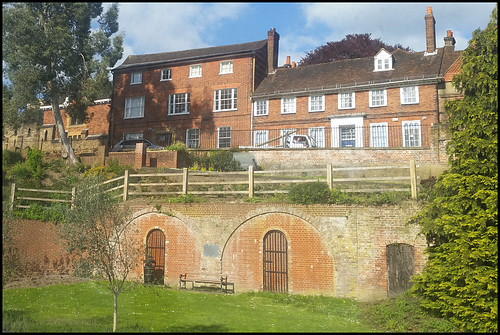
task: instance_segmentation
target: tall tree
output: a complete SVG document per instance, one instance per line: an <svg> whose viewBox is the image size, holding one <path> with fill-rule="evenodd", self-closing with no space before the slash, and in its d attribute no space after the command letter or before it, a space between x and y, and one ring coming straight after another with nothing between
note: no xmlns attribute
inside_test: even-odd
<svg viewBox="0 0 500 335"><path fill-rule="evenodd" d="M84 177L76 188L74 207L65 213L63 224L58 225L60 235L67 243L68 251L76 257L76 266L83 275L89 275L102 276L107 280L108 288L114 296L113 333L117 330L118 298L121 293L134 285L126 280L129 274L137 265L138 257L143 249L132 237L130 226L129 212L125 205L119 203L106 192L103 184L104 178L97 174Z"/></svg>
<svg viewBox="0 0 500 335"><path fill-rule="evenodd" d="M453 78L454 86L463 93L463 100L449 101L445 106L450 118L449 125L452 137L447 147L450 156L449 169L439 176L434 188L435 197L413 220L421 225L429 245L427 249L428 261L422 273L414 278L413 292L422 297L422 306L449 318L465 331L484 332L498 332L498 326L498 163L497 159L498 151L498 57L497 8L495 8L488 26L482 31L475 31L467 49L463 51L460 73Z"/></svg>
<svg viewBox="0 0 500 335"><path fill-rule="evenodd" d="M332 41L326 43L326 45L322 45L307 53L298 63L299 66L304 65L309 65L323 63L343 59L348 59L368 57L373 57L382 47L388 51L391 52L399 48L405 50L410 51L409 47L404 48L399 44L392 46L386 44L379 39L372 39L371 34L365 33L363 34L348 34L343 40L334 42Z"/></svg>
<svg viewBox="0 0 500 335"><path fill-rule="evenodd" d="M10 94L10 103L4 107L4 112L15 127L16 116L39 114L40 100L50 101L58 135L61 141L62 156L68 158L68 166L77 162L73 149L66 135L59 105L68 99L67 111L70 117L82 120L87 120L86 107L91 104L102 90L109 90L108 67L112 66L121 58L123 38L121 34L112 37L118 30L118 4L114 4L104 13L102 3L87 2L83 3L3 3L2 30L4 77L10 84L9 90L3 94L4 99ZM99 29L93 29L92 24L96 24Z"/></svg>

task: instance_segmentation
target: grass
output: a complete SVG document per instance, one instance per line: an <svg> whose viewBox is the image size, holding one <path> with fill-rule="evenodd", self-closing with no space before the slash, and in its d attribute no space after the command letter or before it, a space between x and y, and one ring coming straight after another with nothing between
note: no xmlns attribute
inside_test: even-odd
<svg viewBox="0 0 500 335"><path fill-rule="evenodd" d="M408 316L400 313L415 312L415 303L411 301L412 309L404 310L397 306L377 304L362 304L353 300L320 296L277 294L258 292L248 292L229 295L178 290L155 286L137 285L130 291L119 295L118 320L118 332L367 332L390 331L453 331L445 321L437 319L427 324L425 328L419 328L418 320L413 320L411 326L406 329L390 327L388 319L405 327L410 325L398 321ZM91 281L69 285L54 285L46 287L3 290L3 332L112 332L113 299L104 282ZM422 318L423 313L414 315ZM396 307L397 311L390 312Z"/></svg>

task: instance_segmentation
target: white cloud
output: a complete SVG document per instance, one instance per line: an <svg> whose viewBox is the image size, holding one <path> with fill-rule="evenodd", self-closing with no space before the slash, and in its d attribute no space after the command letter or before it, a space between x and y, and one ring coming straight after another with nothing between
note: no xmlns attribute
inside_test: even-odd
<svg viewBox="0 0 500 335"><path fill-rule="evenodd" d="M129 46L129 50L137 54L143 54L200 48L209 46L210 35L214 28L222 24L226 20L234 19L238 17L247 5L242 4L175 3L121 3L119 17L120 31L125 31L125 44Z"/></svg>
<svg viewBox="0 0 500 335"><path fill-rule="evenodd" d="M306 4L302 5L306 18L306 27L312 29L320 25L327 27L323 33L327 41L337 41L343 39L347 34L360 33L371 33L373 38L379 38L387 44L400 44L404 47L408 46L415 51L425 51L425 20L426 10L428 6L432 7L433 12L436 23L436 43L438 47L443 46L447 30L452 30L457 41L456 48L460 50L465 48L473 30L479 27L471 27L468 22L485 22L483 30L489 20L489 15L496 4L493 3L350 3L321 3L317 4Z"/></svg>

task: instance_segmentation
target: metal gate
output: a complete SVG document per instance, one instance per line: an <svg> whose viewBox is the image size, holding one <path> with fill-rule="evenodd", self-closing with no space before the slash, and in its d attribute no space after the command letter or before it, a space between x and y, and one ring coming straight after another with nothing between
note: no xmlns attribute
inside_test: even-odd
<svg viewBox="0 0 500 335"><path fill-rule="evenodd" d="M387 263L388 297L393 297L398 295L412 287L411 277L415 273L414 259L414 247L408 244L400 243L396 243L386 246Z"/></svg>
<svg viewBox="0 0 500 335"><path fill-rule="evenodd" d="M153 282L164 285L165 258L165 236L163 232L158 229L154 229L149 232L147 237L146 246L146 252L147 258L152 259L155 261L153 276Z"/></svg>
<svg viewBox="0 0 500 335"><path fill-rule="evenodd" d="M271 292L282 293L288 292L287 251L287 241L285 235L281 232L277 230L271 230L264 236L263 251L263 290Z"/></svg>

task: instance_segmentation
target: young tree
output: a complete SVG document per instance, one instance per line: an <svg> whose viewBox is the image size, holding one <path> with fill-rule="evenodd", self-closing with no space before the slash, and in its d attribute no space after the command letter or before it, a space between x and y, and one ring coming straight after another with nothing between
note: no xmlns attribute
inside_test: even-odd
<svg viewBox="0 0 500 335"><path fill-rule="evenodd" d="M67 243L68 251L75 256L77 269L84 275L90 275L101 276L107 279L109 289L114 296L113 333L117 330L118 296L134 284L126 281L129 274L138 264L138 259L143 249L132 237L133 232L130 226L130 221L127 208L112 198L105 191L102 178L97 175L84 177L77 187L73 208L67 211L63 224L58 225L60 235Z"/></svg>
<svg viewBox="0 0 500 335"><path fill-rule="evenodd" d="M371 39L371 34L366 33L364 34L348 34L343 40L334 42L332 41L326 43L326 45L322 45L313 50L306 53L306 56L301 59L298 63L299 66L304 65L309 65L330 62L335 60L360 58L373 56L382 48L383 48L390 52L395 50L398 48L405 50L410 51L409 47L404 48L399 44L392 46L386 44L379 39Z"/></svg>
<svg viewBox="0 0 500 335"><path fill-rule="evenodd" d="M422 273L414 278L413 291L422 298L422 306L447 317L465 331L484 332L498 332L498 211L497 203L498 171L498 135L497 131L498 113L498 64L497 7L491 15L491 21L483 31L475 31L467 49L463 51L460 73L454 78L454 86L463 93L463 100L446 102L446 110L450 117L449 125L452 136L447 148L450 156L450 168L439 177L434 189L436 196L414 219L422 228L428 242L428 261Z"/></svg>
<svg viewBox="0 0 500 335"><path fill-rule="evenodd" d="M4 89L3 99L10 96L10 103L4 106L4 114L15 128L17 115L40 115L40 100L50 101L58 135L61 141L62 156L68 158L68 166L77 162L74 152L66 135L59 105L68 99L67 113L73 118L87 120L86 106L92 103L103 90L109 90L108 67L113 66L122 56L123 36L110 37L118 31L118 4L112 4L109 10L103 13L102 3L85 2L81 3L66 2L62 3L53 2L49 3L28 2L24 3L3 3L2 14L4 82L10 83L9 91ZM93 30L91 25L94 21L99 25L99 29Z"/></svg>

